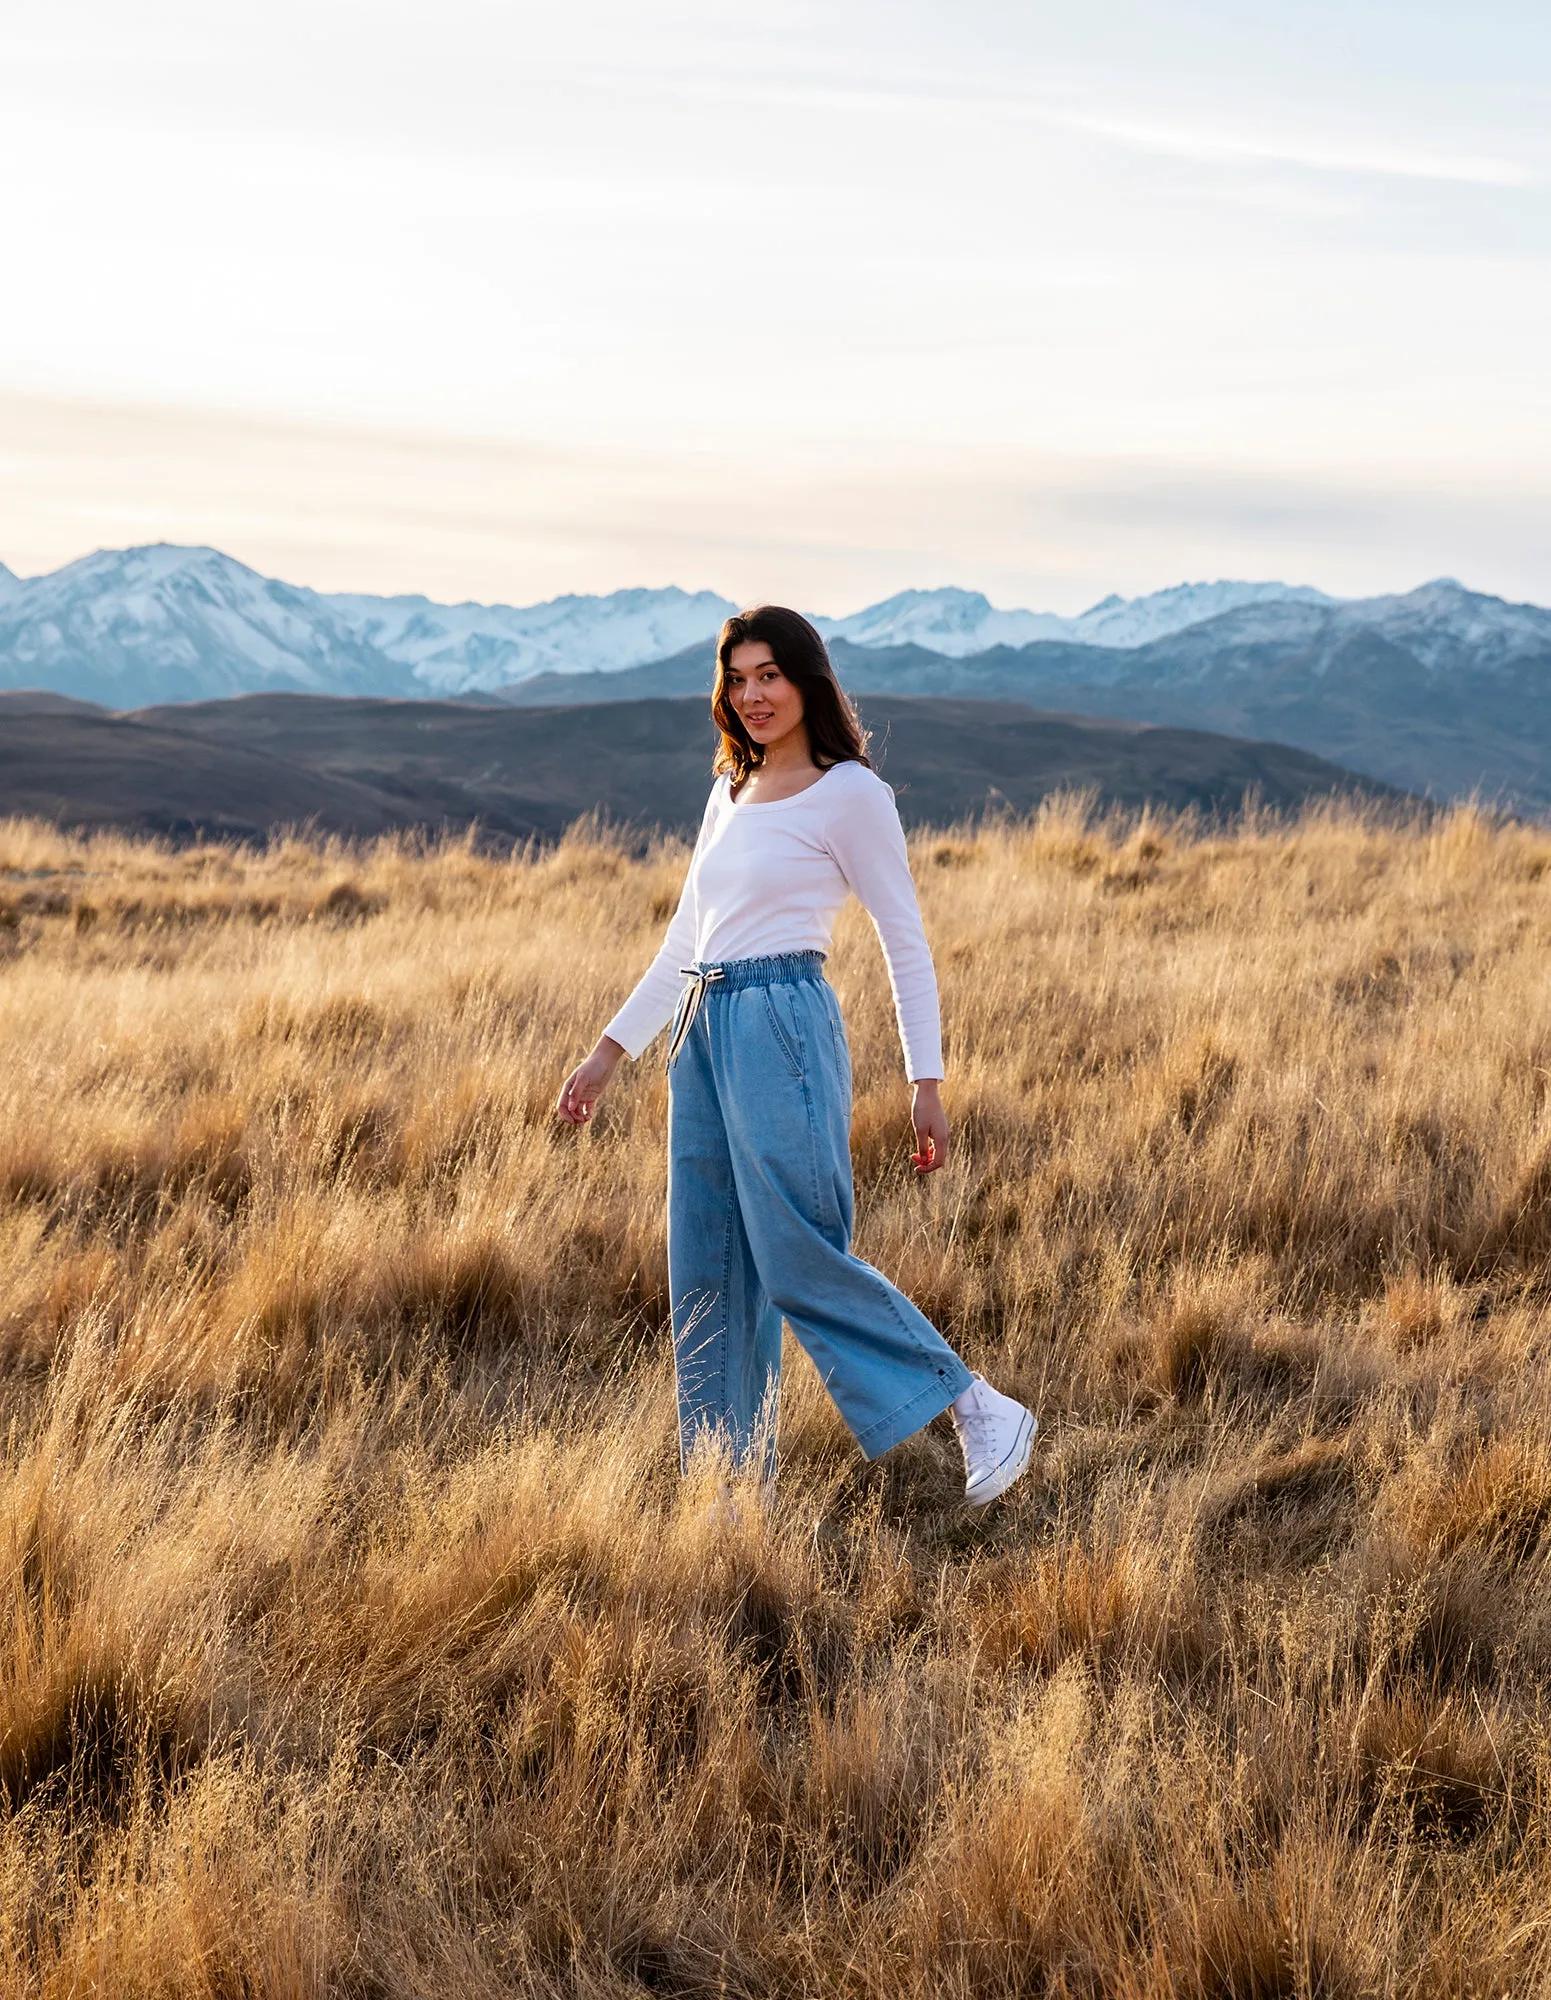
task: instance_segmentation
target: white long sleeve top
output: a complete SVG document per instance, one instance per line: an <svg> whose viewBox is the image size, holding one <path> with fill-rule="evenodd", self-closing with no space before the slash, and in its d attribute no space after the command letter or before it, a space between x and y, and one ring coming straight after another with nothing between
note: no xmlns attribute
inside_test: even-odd
<svg viewBox="0 0 1551 2000"><path fill-rule="evenodd" d="M867 766L848 760L830 767L814 784L788 799L736 803L724 774L711 791L680 900L661 949L604 1032L635 1059L671 1018L683 986L682 967L829 948L836 916L853 891L873 918L885 956L909 1079L943 1077L938 990L892 790Z"/></svg>

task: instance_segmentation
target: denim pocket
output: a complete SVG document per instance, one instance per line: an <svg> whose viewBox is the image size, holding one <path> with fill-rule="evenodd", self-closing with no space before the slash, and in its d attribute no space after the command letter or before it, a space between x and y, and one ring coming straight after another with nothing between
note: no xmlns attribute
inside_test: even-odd
<svg viewBox="0 0 1551 2000"><path fill-rule="evenodd" d="M848 1094L852 1086L852 1073L848 1042L837 998L831 989L826 996L826 1011L828 1015L833 1048L839 1073Z"/></svg>
<svg viewBox="0 0 1551 2000"><path fill-rule="evenodd" d="M783 1051L793 1075L800 1078L803 1073L802 1055L800 1043L794 1041L795 1029L784 1026L774 997L776 989L770 986L764 986L760 989L763 993L772 1029Z"/></svg>

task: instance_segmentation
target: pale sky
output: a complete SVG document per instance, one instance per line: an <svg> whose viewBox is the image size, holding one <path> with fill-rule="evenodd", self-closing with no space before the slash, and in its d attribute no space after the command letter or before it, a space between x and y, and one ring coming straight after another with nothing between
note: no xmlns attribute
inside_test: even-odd
<svg viewBox="0 0 1551 2000"><path fill-rule="evenodd" d="M845 612L897 588L955 582L1007 603L1074 612L1103 594L1226 575L1277 576L1348 593L1407 588L1434 574L1551 603L1551 10L1544 0L1296 0L1137 0L547 0L136 0L0 0L0 180L9 194L0 264L0 560L27 574L101 546L156 539L207 541L295 582L512 600L664 582Z"/></svg>

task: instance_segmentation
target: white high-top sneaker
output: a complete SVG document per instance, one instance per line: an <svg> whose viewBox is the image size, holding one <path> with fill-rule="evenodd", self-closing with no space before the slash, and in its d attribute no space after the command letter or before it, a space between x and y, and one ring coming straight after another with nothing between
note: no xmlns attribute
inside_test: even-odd
<svg viewBox="0 0 1551 2000"><path fill-rule="evenodd" d="M966 1500L972 1508L982 1508L1006 1490L1023 1474L1029 1464L1037 1422L1032 1412L1018 1401L997 1391L978 1374L951 1406L966 1464Z"/></svg>

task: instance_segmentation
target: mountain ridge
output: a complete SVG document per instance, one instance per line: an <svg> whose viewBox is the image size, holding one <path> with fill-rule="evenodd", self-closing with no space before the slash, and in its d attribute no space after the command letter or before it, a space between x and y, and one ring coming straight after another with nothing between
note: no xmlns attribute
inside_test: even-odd
<svg viewBox="0 0 1551 2000"><path fill-rule="evenodd" d="M214 548L161 543L95 553L28 580L0 569L0 685L41 685L124 709L165 700L205 699L268 689L411 697L489 692L545 672L621 671L708 641L736 606L712 591L632 588L600 596L567 595L533 605L443 604L419 594L324 593L265 576ZM865 646L920 642L948 659L1045 638L1123 646L1138 644L1242 603L1332 601L1307 586L1223 581L1175 586L1137 599L1107 598L1075 618L993 607L983 594L952 588L905 591L844 617L815 616L825 637Z"/></svg>
<svg viewBox="0 0 1551 2000"><path fill-rule="evenodd" d="M1247 606L1134 649L1106 649L1052 640L950 660L917 646L868 649L831 641L837 674L852 693L1020 700L1042 709L1143 721L1287 744L1409 791L1442 798L1480 794L1509 809L1551 816L1551 611L1510 606L1481 633L1482 607L1501 604L1443 579L1407 595L1326 605ZM502 691L498 699L515 706L624 700L651 693L707 693L711 665L700 647L617 675L543 676Z"/></svg>
<svg viewBox="0 0 1551 2000"><path fill-rule="evenodd" d="M1076 617L994 608L982 593L950 589L904 591L845 618L815 620L826 639L836 638L860 645L915 643L949 658L965 657L1001 645L1019 646L1046 640L1129 648L1250 604L1270 602L1334 603L1338 601L1306 585L1220 580L1176 585L1132 600L1112 593Z"/></svg>
<svg viewBox="0 0 1551 2000"><path fill-rule="evenodd" d="M1102 600L1057 634L1007 644L1047 615L997 612L979 592L907 592L825 627L841 679L858 693L988 699L1284 743L1407 790L1448 797L1478 791L1513 809L1551 815L1551 610L1508 602L1441 577L1408 592L1340 600L1302 586L1221 583L1180 587L1138 600ZM0 687L37 686L116 710L264 692L418 700L447 697L525 708L707 692L712 666L710 635L729 603L708 592L637 590L526 607L438 606L427 598L332 597L264 577L216 551L158 545L125 552L101 551L38 580L0 579ZM989 630L1007 635L994 646L963 650ZM1120 632L1128 644L1099 643L1094 634Z"/></svg>

